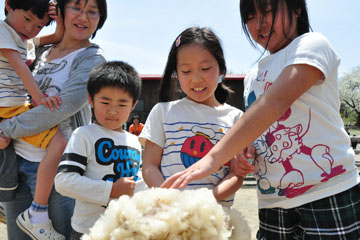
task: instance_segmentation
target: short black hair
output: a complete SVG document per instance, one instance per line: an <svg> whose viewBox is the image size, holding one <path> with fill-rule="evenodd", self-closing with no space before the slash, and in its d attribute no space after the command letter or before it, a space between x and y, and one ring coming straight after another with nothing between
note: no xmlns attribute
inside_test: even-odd
<svg viewBox="0 0 360 240"><path fill-rule="evenodd" d="M95 37L97 30L101 29L105 22L107 18L107 5L106 0L95 0L97 3L100 16L99 22L97 27L91 38L93 39ZM65 9L66 5L70 0L57 0L58 6L62 15L62 16L65 21ZM80 0L76 0L75 3L78 4L80 3ZM89 0L85 0L85 4L87 4ZM28 0L23 0L26 1Z"/></svg>
<svg viewBox="0 0 360 240"><path fill-rule="evenodd" d="M95 94L97 94L101 89L105 87L109 87L120 88L129 93L129 94L133 99L133 104L137 101L140 95L142 82L140 77L136 70L133 67L126 63L121 61L110 61L101 64L97 66L90 72L89 79L87 86L87 89L91 99L94 99Z"/></svg>
<svg viewBox="0 0 360 240"><path fill-rule="evenodd" d="M186 29L176 37L172 45L169 53L168 58L162 79L160 85L159 102L168 102L177 99L179 95L178 83L177 74L177 55L179 50L184 46L192 44L198 44L203 47L207 50L213 55L217 62L219 67L220 72L224 77L227 71L226 64L223 51L220 40L218 37L210 28L206 27L201 28L196 26ZM222 104L225 103L228 97L233 91L229 88L221 81L215 91L215 96L218 102Z"/></svg>
<svg viewBox="0 0 360 240"><path fill-rule="evenodd" d="M32 13L36 15L39 19L43 19L49 8L49 0L8 0L8 4L12 10L20 9L26 11L31 10ZM5 6L4 12L5 10L5 15L9 14L8 13ZM49 25L51 21L53 21L51 18L49 22L47 25Z"/></svg>

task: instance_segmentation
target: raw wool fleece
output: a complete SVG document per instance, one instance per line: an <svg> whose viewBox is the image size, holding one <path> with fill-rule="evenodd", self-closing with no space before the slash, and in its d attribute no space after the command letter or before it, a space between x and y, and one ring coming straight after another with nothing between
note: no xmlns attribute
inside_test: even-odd
<svg viewBox="0 0 360 240"><path fill-rule="evenodd" d="M89 234L83 236L82 240L156 240L221 240L229 239L231 235L231 227L229 227L229 217L221 205L217 203L211 190L206 189L186 190L182 191L174 189L151 188L147 190L136 193L131 199L129 196L121 196L119 199L111 201L104 214L97 221L91 229ZM245 228L244 234L249 237L236 239L250 239L250 232L246 233L246 230L251 228ZM247 223L242 219L246 225L248 227Z"/></svg>

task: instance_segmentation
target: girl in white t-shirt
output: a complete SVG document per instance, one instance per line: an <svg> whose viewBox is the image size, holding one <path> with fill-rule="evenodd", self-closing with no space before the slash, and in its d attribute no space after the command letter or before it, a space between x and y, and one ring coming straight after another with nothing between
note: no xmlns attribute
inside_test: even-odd
<svg viewBox="0 0 360 240"><path fill-rule="evenodd" d="M240 9L243 28L252 45L263 47L265 56L259 61L256 68L245 78L245 104L248 109L244 115L221 141L201 160L183 172L173 176L162 187L184 187L193 180L201 178L214 172L241 149L254 141L256 149L255 165L258 191L259 223L258 239L360 239L360 181L348 135L345 130L339 112L340 106L337 77L337 71L340 59L326 38L318 33L311 33L305 0L240 0ZM239 161L242 167L235 170L241 175L252 169L249 162Z"/></svg>
<svg viewBox="0 0 360 240"><path fill-rule="evenodd" d="M150 112L140 136L140 141L145 144L143 159L143 178L150 187L158 187L170 176L187 168L204 156L225 134L242 115L242 111L224 103L231 91L222 83L222 79L226 72L226 67L222 48L219 39L210 29L193 27L185 30L175 40L171 48L161 84L159 102ZM191 184L188 188L196 188L205 187L213 190L215 198L222 204L226 206L232 206L235 191L242 185L243 178L236 175L228 163L219 167L211 176L205 177ZM178 83L185 97L176 96L177 87Z"/></svg>

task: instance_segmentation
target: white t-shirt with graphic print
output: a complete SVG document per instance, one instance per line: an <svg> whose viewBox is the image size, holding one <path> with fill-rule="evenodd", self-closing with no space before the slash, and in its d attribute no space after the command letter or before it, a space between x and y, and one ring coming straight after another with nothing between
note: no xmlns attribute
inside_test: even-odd
<svg viewBox="0 0 360 240"><path fill-rule="evenodd" d="M59 171L55 179L55 185L57 190L64 195L76 199L74 213L71 220L73 229L78 232L83 233L88 233L90 228L94 225L95 221L103 214L109 202L113 183L120 178L134 176L134 181L136 181L136 192L142 181L139 170L141 161L141 146L136 136L125 131L121 132L110 130L94 123L89 125L80 127L73 132L65 150L62 160L59 165Z"/></svg>
<svg viewBox="0 0 360 240"><path fill-rule="evenodd" d="M51 48L44 52L38 61L33 72L34 77L41 91L49 96L60 95L61 90L66 82L69 78L71 66L74 59L78 53L85 49L83 48L79 49L61 58L52 60L50 61L46 61L46 57L47 57L52 48ZM38 148L20 139L16 139L14 142L14 147L17 154L30 161L36 162L40 162L47 150ZM66 138L69 138L73 130L71 126L70 118L60 123L60 129L63 134Z"/></svg>
<svg viewBox="0 0 360 240"><path fill-rule="evenodd" d="M163 155L161 161L161 171L165 179L174 174L184 170L205 155L229 130L242 115L242 111L227 104L222 105L214 108L183 98L183 99L170 102L160 103L156 104L151 111L147 119L143 129L139 137L141 142L148 140L163 148ZM190 183L185 189L194 189L204 187L211 189L215 188L218 184L229 172L229 166L224 164L216 173L204 178ZM223 206L232 206L234 197L233 195L220 202Z"/></svg>
<svg viewBox="0 0 360 240"><path fill-rule="evenodd" d="M296 38L285 48L260 60L256 69L246 76L245 83L245 104L247 108L271 87L285 67L296 64L304 64L312 66L320 70L324 74L324 79L319 79L318 83L298 98L284 114L265 131L255 142L257 156L255 160L257 169L256 174L258 181L258 190L259 208L293 208L346 190L360 182L357 169L354 163L354 152L351 147L349 137L345 130L339 113L340 105L338 89L337 71L340 61L338 56L326 38L318 33L307 33Z"/></svg>

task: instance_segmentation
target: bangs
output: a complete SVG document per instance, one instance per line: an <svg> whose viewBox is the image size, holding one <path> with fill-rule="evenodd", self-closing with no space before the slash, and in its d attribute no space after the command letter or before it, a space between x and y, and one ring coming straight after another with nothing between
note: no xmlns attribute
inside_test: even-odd
<svg viewBox="0 0 360 240"><path fill-rule="evenodd" d="M27 11L29 10L40 19L43 19L45 15L48 11L49 5L49 1L47 0L32 0L16 1L12 1L10 0L9 3L10 7L15 10L16 9L21 9L25 11Z"/></svg>
<svg viewBox="0 0 360 240"><path fill-rule="evenodd" d="M278 2L278 0L272 0L274 1L268 0L245 0L240 2L240 11L242 22L246 24L250 15L252 15L256 14L257 9L260 13L262 17L266 14L268 7L268 5L271 5L271 7L273 10L277 8Z"/></svg>

